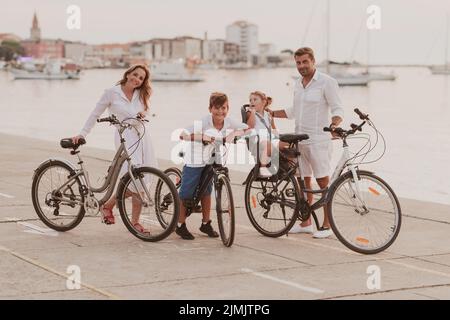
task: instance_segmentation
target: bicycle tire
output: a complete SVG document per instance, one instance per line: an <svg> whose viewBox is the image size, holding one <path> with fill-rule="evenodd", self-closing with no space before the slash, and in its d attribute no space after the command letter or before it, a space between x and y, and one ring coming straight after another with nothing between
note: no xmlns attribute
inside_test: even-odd
<svg viewBox="0 0 450 320"><path fill-rule="evenodd" d="M229 180L226 175L220 174L217 179L216 198L216 210L220 236L223 243L226 247L231 247L233 244L235 236L235 213L234 202L231 185ZM225 191L228 195L228 210L224 210L222 207L222 197L223 199L222 191ZM224 214L228 213L227 218L228 216L229 221L227 224L224 220Z"/></svg>
<svg viewBox="0 0 450 320"><path fill-rule="evenodd" d="M252 201L251 196L252 186L255 181L259 181L262 180L254 175L253 174L246 185L245 194L245 203L247 215L251 223L256 230L263 235L268 237L277 238L287 234L292 227L295 223L299 214L299 209L298 205L300 202L300 190L295 176L291 174L286 177L292 184L294 188L294 192L296 208L294 210L292 216L287 219L285 218L276 220L284 220L284 226L282 226L277 230L268 230L258 222L256 217L254 216L253 211L251 207ZM284 217L285 214L284 209L285 208L281 208ZM254 200L254 206L256 206L256 200ZM268 218L264 218L268 220Z"/></svg>
<svg viewBox="0 0 450 320"><path fill-rule="evenodd" d="M65 232L75 228L81 222L85 215L85 210L82 204L73 222L65 226L57 225L53 223L48 219L41 206L39 202L39 198L38 194L39 190L39 185L42 177L47 170L58 167L68 171L69 176L74 172L73 168L64 162L59 160L50 160L37 168L34 175L32 185L31 191L31 195L33 206L38 216L43 223L50 228L57 231L61 232ZM78 185L78 191L80 191L82 184L78 176L75 180ZM82 192L80 192L81 202L84 203L84 196Z"/></svg>
<svg viewBox="0 0 450 320"><path fill-rule="evenodd" d="M163 227L167 227L168 223L164 217L162 213L162 208L160 207L164 207L166 201L166 197L161 197L161 190L163 185L162 181L158 181L155 192L156 212L157 217L158 221ZM175 167L165 169L164 174L168 176L173 175L178 179L178 183L175 186L178 192L180 185L181 187L181 178L182 174L180 170ZM173 201L173 199L168 199L168 201ZM163 202L160 201L162 200Z"/></svg>
<svg viewBox="0 0 450 320"><path fill-rule="evenodd" d="M371 249L355 245L348 239L343 234L339 227L334 214L333 213L333 200L339 187L344 184L348 180L353 180L353 176L351 172L347 172L336 180L332 185L329 192L328 211L331 228L338 239L342 243L351 250L363 254L375 254L383 251L390 247L396 239L400 231L402 219L401 218L401 209L399 201L393 190L384 180L370 172L357 170L357 174L358 178L364 177L368 177L370 180L375 181L380 184L383 190L387 192L392 204L395 209L395 215L396 222L395 229L390 239L382 245Z"/></svg>
<svg viewBox="0 0 450 320"><path fill-rule="evenodd" d="M156 235L140 232L131 224L126 212L125 201L126 197L125 197L131 178L128 172L121 180L116 194L118 206L122 221L131 234L144 241L151 242L155 242L160 241L168 237L175 229L178 222L180 211L180 203L177 190L172 181L161 171L155 168L149 167L138 167L140 168L135 168L133 174L138 175L146 172L155 176L166 184L170 190L171 193L174 200L174 213L171 221L166 227L162 226L165 230Z"/></svg>

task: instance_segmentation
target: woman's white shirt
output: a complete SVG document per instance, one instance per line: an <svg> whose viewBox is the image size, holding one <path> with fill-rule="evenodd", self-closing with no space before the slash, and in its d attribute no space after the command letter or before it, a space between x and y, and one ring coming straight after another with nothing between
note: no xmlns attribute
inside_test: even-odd
<svg viewBox="0 0 450 320"><path fill-rule="evenodd" d="M117 85L105 91L93 111L89 117L80 133L84 138L88 135L102 114L108 109L110 115L113 114L121 121L127 118L134 117L140 112L145 112L145 107L139 97L140 93L139 89L134 91L131 101L127 98L120 85Z"/></svg>
<svg viewBox="0 0 450 320"><path fill-rule="evenodd" d="M93 110L80 133L83 137L87 136L95 125L97 120L107 109L110 115L114 114L120 122L128 118L135 118L139 112L146 113L144 104L140 101L140 91L135 89L131 101L127 98L120 85L118 85L106 90L98 102L94 110ZM143 126L141 122L134 121L130 120L130 124L137 130L130 129L123 132L123 136L125 140L125 145L131 157L133 164L155 167L158 166L155 154L148 125ZM117 130L115 130L115 144L116 150L121 146L120 138ZM126 163L123 164L120 175L124 174L127 170ZM138 139L141 142L137 143Z"/></svg>

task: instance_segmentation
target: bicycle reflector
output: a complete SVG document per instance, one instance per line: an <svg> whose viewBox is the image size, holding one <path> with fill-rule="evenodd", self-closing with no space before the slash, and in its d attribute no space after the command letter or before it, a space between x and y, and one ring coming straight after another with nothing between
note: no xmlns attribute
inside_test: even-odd
<svg viewBox="0 0 450 320"><path fill-rule="evenodd" d="M380 193L375 189L371 187L368 188L371 193L377 196L380 196Z"/></svg>
<svg viewBox="0 0 450 320"><path fill-rule="evenodd" d="M255 195L253 195L252 198L252 203L254 208L257 208L257 200Z"/></svg>
<svg viewBox="0 0 450 320"><path fill-rule="evenodd" d="M363 237L356 237L356 241L361 244L364 245L369 245L369 240Z"/></svg>

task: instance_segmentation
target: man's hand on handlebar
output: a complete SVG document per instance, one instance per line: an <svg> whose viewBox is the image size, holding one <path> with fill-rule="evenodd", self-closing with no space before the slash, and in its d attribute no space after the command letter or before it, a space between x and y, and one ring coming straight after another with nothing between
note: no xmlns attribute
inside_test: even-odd
<svg viewBox="0 0 450 320"><path fill-rule="evenodd" d="M86 139L81 135L77 135L79 136L75 136L71 138L73 143L75 144L79 144L78 143L80 139Z"/></svg>

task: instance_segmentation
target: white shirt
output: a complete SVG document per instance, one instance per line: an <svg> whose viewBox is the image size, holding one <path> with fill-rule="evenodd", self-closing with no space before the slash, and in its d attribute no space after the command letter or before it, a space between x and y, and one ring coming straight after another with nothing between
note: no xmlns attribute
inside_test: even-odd
<svg viewBox="0 0 450 320"><path fill-rule="evenodd" d="M210 113L199 121L194 122L194 125L184 129L184 134L203 134L212 137L223 139L234 131L239 130L244 130L248 128L246 124L239 122L228 117L224 118L224 126L220 131L214 127L212 116ZM204 167L210 159L209 157L212 146L211 145L205 146L200 142L193 141L191 142L186 142L186 146L185 150L184 159L186 166L191 167Z"/></svg>
<svg viewBox="0 0 450 320"><path fill-rule="evenodd" d="M270 114L266 111L264 111L263 116L255 112L255 125L252 134L258 135L260 143L263 141L268 141L272 138L273 140L276 136L276 130L272 128ZM257 155L257 149L258 145L257 142L258 140L256 136L249 139L249 149L252 155L255 156ZM260 149L259 152L263 152ZM272 135L271 137L270 132Z"/></svg>
<svg viewBox="0 0 450 320"><path fill-rule="evenodd" d="M131 101L127 98L120 85L118 85L106 90L100 99L95 108L89 117L80 133L84 137L86 137L95 125L100 116L108 109L110 115L113 114L121 121L127 118L134 117L140 112L144 112L145 108L139 97L140 93L140 90L135 90L132 97Z"/></svg>
<svg viewBox="0 0 450 320"><path fill-rule="evenodd" d="M317 143L330 140L330 134L322 129L329 126L331 122L331 117L338 116L343 119L344 113L338 93L339 86L335 79L326 74L316 70L312 79L305 89L302 83L303 77L299 78L295 85L293 107L285 110L289 119L295 119L295 132L298 134L308 134L310 138L306 141L302 141L301 144L308 144Z"/></svg>
<svg viewBox="0 0 450 320"><path fill-rule="evenodd" d="M95 125L98 118L108 109L110 115L114 114L118 120L122 121L128 118L135 118L140 111L144 113L145 106L141 101L139 97L140 93L139 89L134 91L131 101L127 98L120 85L117 85L105 91L87 120L79 135L86 137ZM125 145L130 155L133 164L155 167L158 166L153 147L149 126L140 122L130 120L128 123L132 125L134 129L124 130L123 137L125 140ZM115 130L115 145L117 150L120 146L120 138L117 130ZM126 161L121 169L120 177L127 171Z"/></svg>

